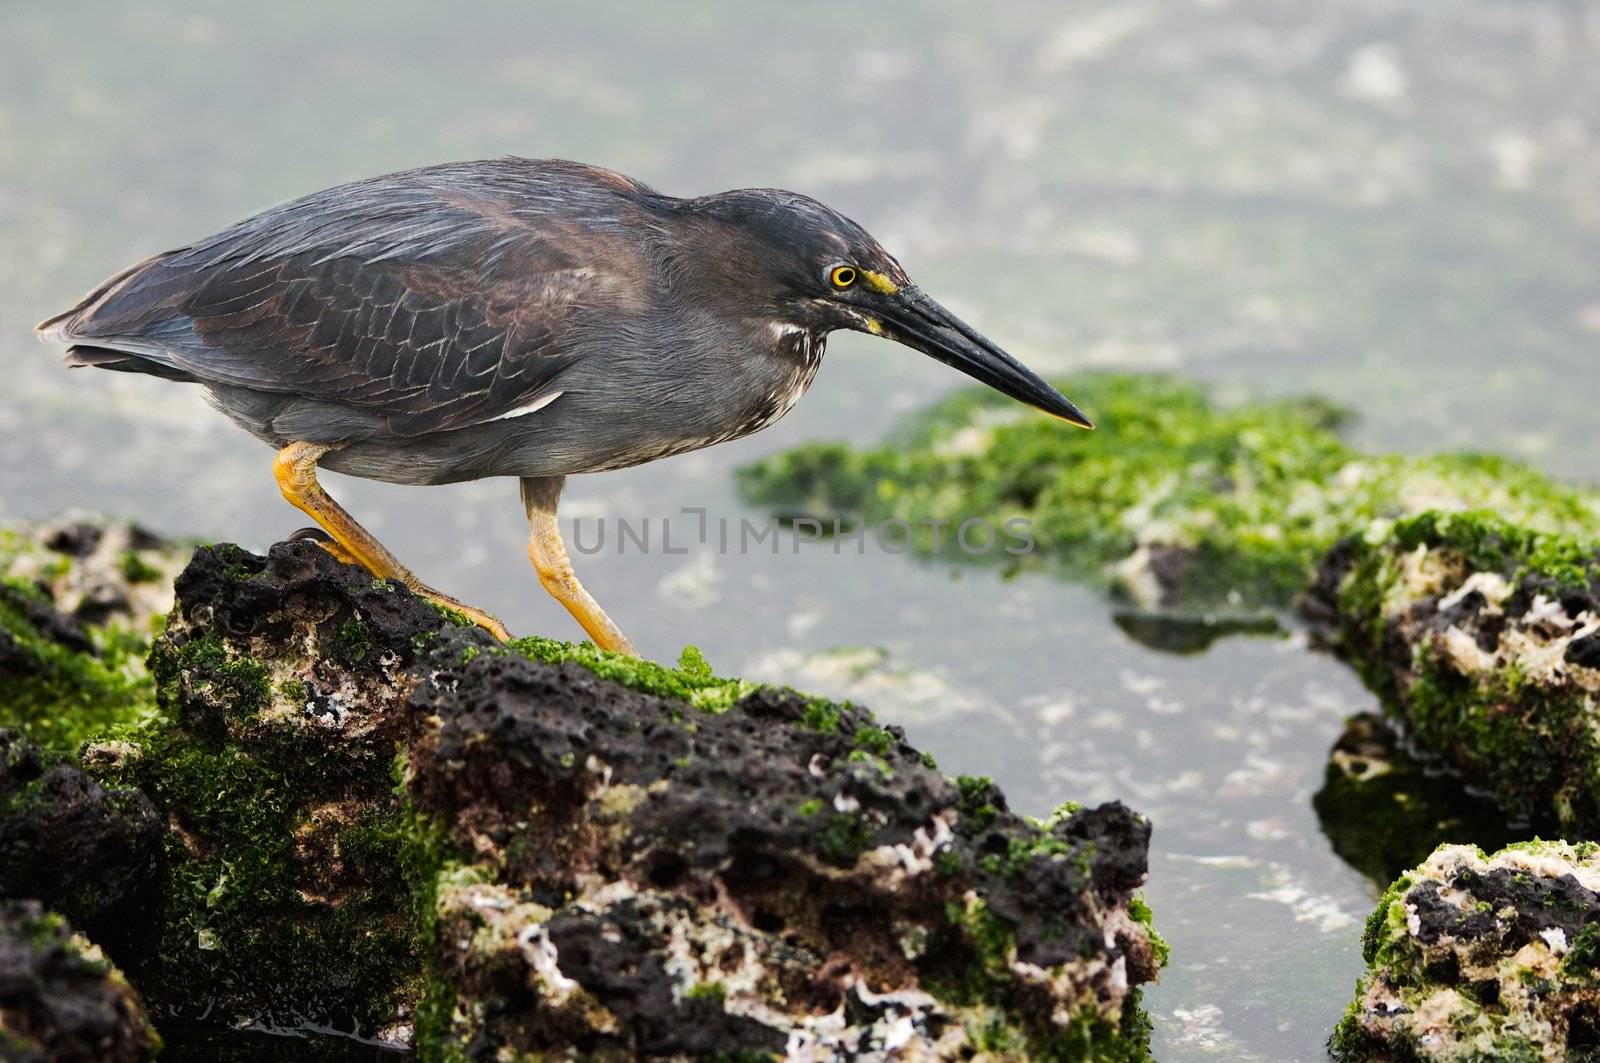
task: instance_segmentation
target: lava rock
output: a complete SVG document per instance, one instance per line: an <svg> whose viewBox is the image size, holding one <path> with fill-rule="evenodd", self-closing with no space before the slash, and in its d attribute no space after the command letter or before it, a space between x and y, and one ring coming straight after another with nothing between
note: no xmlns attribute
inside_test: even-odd
<svg viewBox="0 0 1600 1063"><path fill-rule="evenodd" d="M1374 528L1370 534L1349 539L1328 556L1304 607L1324 642L1354 666L1410 742L1459 774L1470 786L1491 792L1511 817L1553 821L1569 832L1600 827L1600 712L1600 668L1589 665L1588 641L1600 632L1600 548L1591 541L1546 535L1483 514L1433 514Z"/></svg>
<svg viewBox="0 0 1600 1063"><path fill-rule="evenodd" d="M191 550L133 523L80 514L74 514L34 527L6 529L0 539L0 570L10 579L29 582L40 588L61 612L79 624L101 626L117 623L133 631L148 631L151 621L167 612L173 600L173 579L188 560Z"/></svg>
<svg viewBox="0 0 1600 1063"><path fill-rule="evenodd" d="M10 901L0 904L0 1051L6 1060L21 1063L133 1063L154 1058L160 1044L147 1019L138 996L98 949L72 930L61 917L47 912L37 901Z"/></svg>
<svg viewBox="0 0 1600 1063"><path fill-rule="evenodd" d="M631 1056L765 1052L792 1045L846 1058L914 1037L929 1058L956 1058L973 1049L968 1032L981 1026L1039 1048L1074 1042L1107 1047L1138 1026L1131 988L1154 977L1163 945L1132 912L1146 869L1149 824L1120 805L1064 809L1042 826L1015 816L988 780L950 780L931 768L894 727L879 727L864 710L761 688L713 711L610 681L571 661L554 665L497 647L482 650L477 632L447 631L433 643L411 702L416 738L409 752L408 791L446 848L435 962L456 998L444 1036L494 1052L536 1053L568 1047Z"/></svg>
<svg viewBox="0 0 1600 1063"><path fill-rule="evenodd" d="M143 719L154 711L153 687L144 665L152 624L172 605L172 580L189 552L130 525L76 518L43 528L0 527L0 723L55 751L72 754L86 737Z"/></svg>
<svg viewBox="0 0 1600 1063"><path fill-rule="evenodd" d="M1238 635L1282 637L1287 633L1276 616L1267 613L1238 615L1206 613L1197 614L1124 609L1113 613L1113 621L1122 632L1139 644L1151 649L1176 655L1192 655L1204 653L1220 639Z"/></svg>
<svg viewBox="0 0 1600 1063"><path fill-rule="evenodd" d="M410 821L395 789L394 760L406 737L404 704L418 641L433 637L447 622L429 603L333 558L313 543L288 543L261 557L227 545L200 549L177 581L178 600L150 654L161 716L118 740L90 743L84 763L106 786L137 787L153 801L167 827L159 944L129 971L145 989L158 1022L204 1044L204 1025L299 1037L340 1034L397 1048L408 1043L404 1017L416 995L422 954L406 875Z"/></svg>
<svg viewBox="0 0 1600 1063"><path fill-rule="evenodd" d="M41 637L71 652L93 654L98 652L83 626L77 619L58 610L50 600L25 593L22 589L14 585L0 583L0 604L17 612L22 621L32 626ZM0 645L9 646L10 650L0 649L0 669L11 672L38 667L35 658L17 653L20 647L16 639L7 632L8 641Z"/></svg>
<svg viewBox="0 0 1600 1063"><path fill-rule="evenodd" d="M1444 846L1390 887L1366 925L1363 951L1369 967L1358 987L1357 996L1331 1038L1330 1049L1339 1060L1414 1060L1437 1061L1593 1059L1600 1050L1600 847L1593 843L1529 842L1512 845L1490 856L1472 846Z"/></svg>
<svg viewBox="0 0 1600 1063"><path fill-rule="evenodd" d="M1141 901L1150 826L1123 806L1064 807L1042 824L1014 814L989 780L944 777L894 729L859 708L716 676L692 648L674 668L537 638L502 645L413 594L336 560L313 542L294 542L260 556L229 546L202 548L177 580L177 601L150 653L151 711L88 742L76 765L61 752L12 744L3 785L52 801L31 805L29 845L48 821L146 856L150 822L162 831L154 941L124 961L179 1058L244 1058L288 1045L306 1059L411 1047L422 1057L487 1060L525 1053L660 1059L808 1049L842 1059L904 1051L925 1059L967 1059L980 1052L1087 1053L1143 1060L1148 1030L1136 988L1154 978L1166 952ZM81 872L93 879L111 873L96 848Z"/></svg>
<svg viewBox="0 0 1600 1063"><path fill-rule="evenodd" d="M158 924L165 826L151 799L137 789L107 789L74 764L57 761L11 731L0 730L0 899L44 898L119 959L147 946Z"/></svg>

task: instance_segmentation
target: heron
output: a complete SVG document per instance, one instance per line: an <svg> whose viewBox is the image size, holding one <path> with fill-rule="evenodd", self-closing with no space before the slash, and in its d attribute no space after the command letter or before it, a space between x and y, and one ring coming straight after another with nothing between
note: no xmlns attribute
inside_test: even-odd
<svg viewBox="0 0 1600 1063"><path fill-rule="evenodd" d="M216 409L275 450L274 473L284 498L317 522L307 533L337 555L460 614L505 641L510 633L497 618L424 584L320 486L319 468L399 484L439 484L516 476L529 525L528 554L540 582L600 648L635 656L632 644L576 577L559 530L556 512L566 477L634 466L746 436L782 418L812 384L830 332L846 328L897 341L1074 426L1093 427L1083 413L1048 383L920 290L893 257L857 223L809 196L767 187L675 198L610 169L567 161L508 157L423 167L339 185L264 211L193 244L152 256L109 278L71 309L37 326L43 340L67 345L66 363L200 384Z"/></svg>

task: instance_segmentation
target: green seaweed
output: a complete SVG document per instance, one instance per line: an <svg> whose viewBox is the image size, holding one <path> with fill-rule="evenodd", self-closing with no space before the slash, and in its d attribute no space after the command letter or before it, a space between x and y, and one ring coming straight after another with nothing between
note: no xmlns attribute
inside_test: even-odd
<svg viewBox="0 0 1600 1063"><path fill-rule="evenodd" d="M1171 947L1155 928L1153 912L1142 894L1133 896L1129 903L1129 913L1131 918L1145 929L1155 954L1158 967L1165 968L1170 960Z"/></svg>
<svg viewBox="0 0 1600 1063"><path fill-rule="evenodd" d="M590 642L573 643L545 637L531 636L513 640L506 646L544 664L557 665L570 662L579 664L601 677L638 691L668 699L686 702L703 711L720 714L758 687L746 680L717 677L697 647L685 647L677 668L600 649Z"/></svg>
<svg viewBox="0 0 1600 1063"><path fill-rule="evenodd" d="M170 823L159 948L140 976L181 1019L207 1012L269 1028L338 1024L373 1032L390 1024L420 988L413 882L405 876L417 829L394 792L392 743L328 742L305 714L306 686L291 679L273 683L271 666L212 632L159 640L150 655L159 711L111 733L132 747L103 768L110 781L143 789ZM353 652L354 643L345 624L337 642Z"/></svg>
<svg viewBox="0 0 1600 1063"><path fill-rule="evenodd" d="M992 780L987 776L973 776L961 775L956 778L958 793L957 810L962 816L972 820L979 829L988 826L998 813L993 801L995 790Z"/></svg>
<svg viewBox="0 0 1600 1063"><path fill-rule="evenodd" d="M14 580L0 580L0 645L6 663L0 665L0 726L15 728L44 748L72 752L89 736L149 717L155 710L154 686L143 664L149 641L123 629L92 630L96 653L81 652L49 638L28 618L27 603L47 604L33 588Z"/></svg>
<svg viewBox="0 0 1600 1063"><path fill-rule="evenodd" d="M1436 865L1437 856L1394 880L1364 924L1363 955L1368 967L1357 983L1356 993L1329 1037L1328 1052L1339 1061L1440 1059L1470 1063L1535 1063L1579 1042L1563 1045L1558 1032L1592 1014L1597 931L1588 926L1575 936L1559 967L1560 977L1551 978L1526 967L1517 945L1505 945L1493 931L1480 938L1469 934L1465 941L1430 937L1425 947L1409 924L1408 896L1422 884L1472 891L1479 873L1455 858ZM1593 846L1535 840L1513 843L1491 857L1478 847L1460 847L1470 860L1491 864L1513 850L1530 851L1559 865L1593 861ZM1501 993L1503 983L1513 978L1521 982L1527 993ZM1480 898L1475 911L1492 917L1493 906ZM1519 872L1514 879L1525 886L1527 875Z"/></svg>
<svg viewBox="0 0 1600 1063"><path fill-rule="evenodd" d="M685 995L688 999L706 1002L720 1008L727 999L727 989L725 984L719 981L697 982L687 988Z"/></svg>
<svg viewBox="0 0 1600 1063"><path fill-rule="evenodd" d="M883 446L860 448L834 443L808 444L739 470L744 496L783 514L804 514L845 527L903 520L916 550L948 558L983 558L1009 565L1045 563L1148 600L1151 593L1117 565L1144 550L1171 551L1179 559L1167 574L1160 605L1285 605L1308 584L1318 559L1341 537L1380 518L1403 518L1424 509L1492 509L1530 529L1573 533L1600 528L1600 493L1557 484L1525 464L1485 455L1394 456L1364 454L1340 439L1341 413L1317 400L1284 400L1228 406L1215 402L1202 387L1163 376L1090 373L1060 381L1096 418L1100 429L1088 434L1025 411L985 390L966 389L904 425ZM987 552L960 549L953 530L970 519L1015 532Z"/></svg>
<svg viewBox="0 0 1600 1063"><path fill-rule="evenodd" d="M1089 1006L1079 1010L1065 1027L1056 1027L1049 1035L1037 1034L1025 1020L1028 1005L1016 997L1016 979L1010 967L1016 945L1011 926L978 898L972 898L964 905L947 905L947 922L961 931L974 957L958 984L928 985L929 991L939 999L978 1011L982 1020L967 1023L967 1039L973 1050L1000 1053L1002 1057L1065 1063L1149 1063L1150 1020L1141 1005L1138 989L1130 993L1118 1022L1112 1022Z"/></svg>

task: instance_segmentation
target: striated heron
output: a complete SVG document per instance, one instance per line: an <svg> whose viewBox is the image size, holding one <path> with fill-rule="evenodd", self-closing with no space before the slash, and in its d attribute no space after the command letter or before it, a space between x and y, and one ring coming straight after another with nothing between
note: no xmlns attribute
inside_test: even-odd
<svg viewBox="0 0 1600 1063"><path fill-rule="evenodd" d="M461 613L504 640L508 633L497 619L427 587L318 486L317 467L388 482L433 485L496 476L519 476L530 527L529 554L542 583L600 647L632 653L628 640L577 580L559 534L555 512L565 476L627 467L751 434L782 418L813 381L830 331L850 328L904 343L1051 415L1090 428L1083 414L1048 384L916 288L898 263L860 226L810 197L776 189L745 189L696 198L670 197L615 172L572 162L505 158L427 167L342 185L270 209L194 244L152 257L112 277L72 309L38 326L43 339L68 344L67 362L202 384L219 410L277 451L275 471L283 497L316 520L328 549Z"/></svg>

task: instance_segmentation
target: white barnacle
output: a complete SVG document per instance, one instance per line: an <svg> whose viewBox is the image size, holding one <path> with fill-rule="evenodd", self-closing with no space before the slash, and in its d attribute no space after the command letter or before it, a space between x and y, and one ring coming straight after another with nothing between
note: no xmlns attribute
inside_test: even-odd
<svg viewBox="0 0 1600 1063"><path fill-rule="evenodd" d="M556 947L550 940L545 925L536 923L523 928L517 935L517 943L524 960L538 977L553 1003L559 1004L579 988L579 983L563 974L560 969Z"/></svg>

